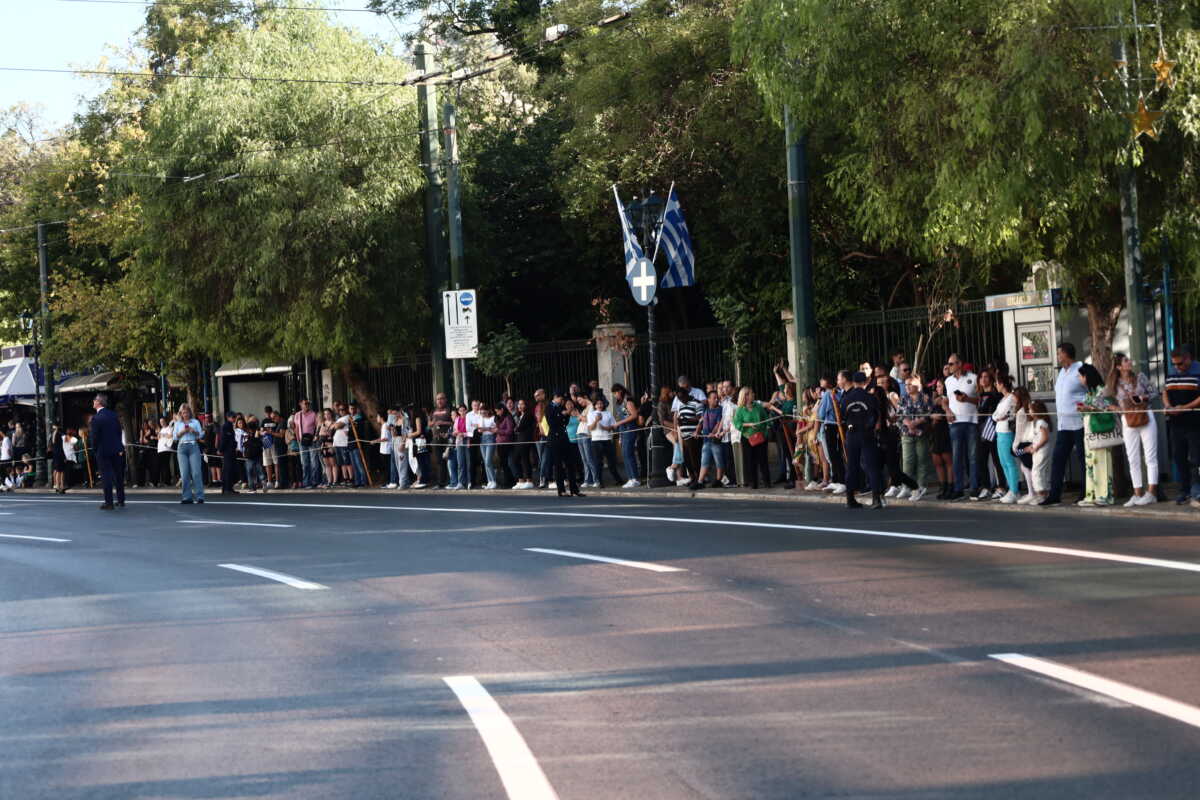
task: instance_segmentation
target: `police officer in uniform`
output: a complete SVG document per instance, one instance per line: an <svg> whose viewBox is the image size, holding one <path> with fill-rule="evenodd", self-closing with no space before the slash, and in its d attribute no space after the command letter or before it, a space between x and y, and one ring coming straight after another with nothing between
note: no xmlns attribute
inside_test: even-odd
<svg viewBox="0 0 1200 800"><path fill-rule="evenodd" d="M546 418L549 429L549 449L554 469L554 473L559 497L565 496L563 474L566 473L571 496L584 497L579 490L570 460L570 453L573 446L568 439L567 428L570 412L565 406L564 397L562 391L555 391L552 402L546 410Z"/></svg>
<svg viewBox="0 0 1200 800"><path fill-rule="evenodd" d="M102 477L104 497L104 503L99 507L103 510L112 510L116 507L125 507L125 451L120 420L115 412L108 408L108 397L102 393L94 397L93 405L95 413L90 423L90 445L95 453ZM115 484L116 502L114 507L114 486Z"/></svg>
<svg viewBox="0 0 1200 800"><path fill-rule="evenodd" d="M868 483L873 496L872 509L880 510L884 508L881 492L882 483L881 466L881 456L876 437L876 430L880 421L881 411L876 397L865 389L868 379L865 373L857 372L852 376L853 388L845 392L841 400L841 415L846 428L847 472L846 486L847 506L851 508L862 508L855 498L855 491L860 485L860 470L865 465Z"/></svg>

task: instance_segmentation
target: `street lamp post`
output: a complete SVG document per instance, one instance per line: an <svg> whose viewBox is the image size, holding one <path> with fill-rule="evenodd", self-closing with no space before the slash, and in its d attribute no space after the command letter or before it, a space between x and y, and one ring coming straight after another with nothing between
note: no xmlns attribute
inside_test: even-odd
<svg viewBox="0 0 1200 800"><path fill-rule="evenodd" d="M46 447L47 432L43 432L43 410L42 383L40 375L40 345L38 327L32 317L21 313L20 318L21 327L31 336L35 369L35 420L33 432L34 440L35 472L35 483L44 484L47 478Z"/></svg>

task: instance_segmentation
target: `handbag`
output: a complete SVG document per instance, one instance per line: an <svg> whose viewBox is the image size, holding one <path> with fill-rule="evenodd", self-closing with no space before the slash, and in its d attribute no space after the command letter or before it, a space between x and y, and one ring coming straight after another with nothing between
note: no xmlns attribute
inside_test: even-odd
<svg viewBox="0 0 1200 800"><path fill-rule="evenodd" d="M1124 413L1124 423L1126 427L1133 428L1139 428L1149 424L1150 418L1146 405L1138 406L1134 405L1134 410L1126 410Z"/></svg>
<svg viewBox="0 0 1200 800"><path fill-rule="evenodd" d="M756 447L765 443L766 437L764 433L760 431L757 431L750 435L747 440L752 447Z"/></svg>

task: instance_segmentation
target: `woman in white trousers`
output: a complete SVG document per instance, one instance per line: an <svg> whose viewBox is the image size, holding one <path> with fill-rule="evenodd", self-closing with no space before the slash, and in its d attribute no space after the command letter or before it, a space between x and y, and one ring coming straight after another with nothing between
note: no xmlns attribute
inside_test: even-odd
<svg viewBox="0 0 1200 800"><path fill-rule="evenodd" d="M1158 461L1158 434L1156 416L1148 410L1150 400L1154 395L1154 389L1145 373L1137 372L1133 361L1120 353L1114 353L1113 370L1107 385L1114 394L1122 412L1122 431L1134 495L1125 505L1129 507L1157 503ZM1143 458L1146 466L1143 471Z"/></svg>

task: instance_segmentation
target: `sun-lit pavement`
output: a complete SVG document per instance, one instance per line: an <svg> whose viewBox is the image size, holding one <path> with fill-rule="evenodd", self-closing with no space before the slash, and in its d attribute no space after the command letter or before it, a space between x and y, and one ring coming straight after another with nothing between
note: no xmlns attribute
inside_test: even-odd
<svg viewBox="0 0 1200 800"><path fill-rule="evenodd" d="M969 507L895 505L885 513L853 512L825 503L744 503L702 498L365 493L251 495L186 507L166 493L132 494L125 510L101 513L91 495L0 497L0 685L4 706L0 798L402 798L1195 797L1200 793L1200 526L1172 516L1145 519L1113 514L1009 514Z"/></svg>

